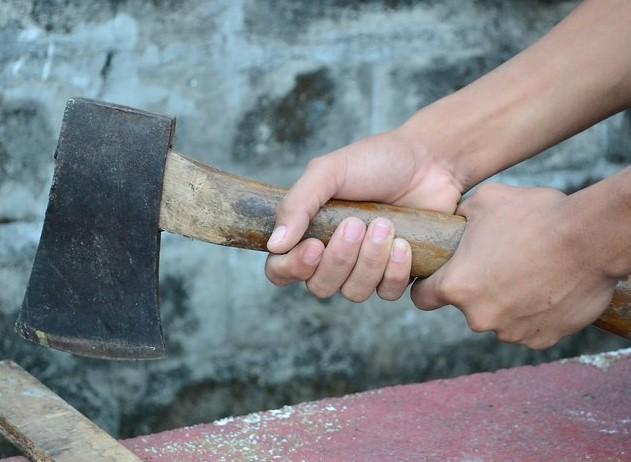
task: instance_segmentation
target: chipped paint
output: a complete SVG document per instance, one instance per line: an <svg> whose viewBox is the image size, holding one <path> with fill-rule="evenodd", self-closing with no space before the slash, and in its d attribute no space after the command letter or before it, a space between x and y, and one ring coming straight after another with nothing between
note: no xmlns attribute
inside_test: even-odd
<svg viewBox="0 0 631 462"><path fill-rule="evenodd" d="M593 428L594 432L612 435L620 434L625 435L631 435L631 417L625 417L618 419L613 419L607 415L600 415L591 411L579 410L568 410L567 413L569 417L580 421L584 424L590 425Z"/></svg>
<svg viewBox="0 0 631 462"><path fill-rule="evenodd" d="M211 424L213 432L199 435L198 426L179 430L184 432L182 440L175 441L161 446L148 446L143 449L144 453L158 457L173 456L177 454L178 460L206 460L205 457L213 456L212 460L253 462L273 460L287 460L288 456L294 455L313 443L326 444L332 436L345 428L337 413L347 410L347 406L326 402L320 403L305 403L295 406L285 406L281 408L264 412L255 413L236 418L232 417L221 419ZM342 401L354 400L354 395L337 400Z"/></svg>
<svg viewBox="0 0 631 462"><path fill-rule="evenodd" d="M221 419L214 422L213 424L217 426L223 426L228 424L234 422L235 418L233 417L228 417Z"/></svg>
<svg viewBox="0 0 631 462"><path fill-rule="evenodd" d="M594 355L583 355L575 358L559 361L562 363L578 362L582 364L589 365L605 371L612 365L618 361L625 358L631 357L631 348L627 348L618 350Z"/></svg>

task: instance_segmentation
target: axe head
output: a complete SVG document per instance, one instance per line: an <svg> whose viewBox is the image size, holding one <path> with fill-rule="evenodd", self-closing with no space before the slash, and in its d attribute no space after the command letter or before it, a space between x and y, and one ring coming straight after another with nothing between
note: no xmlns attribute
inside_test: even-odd
<svg viewBox="0 0 631 462"><path fill-rule="evenodd" d="M55 170L42 232L27 290L16 326L19 335L39 344L80 355L111 359L149 359L163 357L165 352L159 312L158 273L160 243L159 214L164 169L175 123L174 119L133 109L85 99L70 99L66 106L55 156Z"/></svg>

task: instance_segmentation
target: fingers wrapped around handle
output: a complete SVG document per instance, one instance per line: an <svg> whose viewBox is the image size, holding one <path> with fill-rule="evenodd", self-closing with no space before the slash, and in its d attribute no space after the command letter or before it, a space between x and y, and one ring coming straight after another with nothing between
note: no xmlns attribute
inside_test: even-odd
<svg viewBox="0 0 631 462"><path fill-rule="evenodd" d="M167 157L160 213L160 229L216 244L265 251L276 221L276 210L286 190L231 175L188 159L172 150ZM409 209L381 204L332 200L325 204L311 221L304 238L316 238L326 244L339 224L346 218L353 216L369 223L378 217L388 218L394 225L396 236L409 242L412 253L411 275L417 277L427 277L443 265L453 254L465 229L465 221L463 217L435 212ZM618 284L611 304L595 324L604 329L631 339L631 282L625 281Z"/></svg>

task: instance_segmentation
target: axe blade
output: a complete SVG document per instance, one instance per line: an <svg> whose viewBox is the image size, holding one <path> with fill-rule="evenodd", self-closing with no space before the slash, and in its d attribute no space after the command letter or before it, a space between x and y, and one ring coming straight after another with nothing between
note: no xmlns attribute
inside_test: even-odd
<svg viewBox="0 0 631 462"><path fill-rule="evenodd" d="M158 303L158 271L160 244L159 215L165 161L172 139L175 122L172 118L96 101L74 98L67 103L55 156L55 170L42 232L24 300L16 325L17 332L26 339L50 347L80 355L110 359L150 359L163 357L165 353Z"/></svg>

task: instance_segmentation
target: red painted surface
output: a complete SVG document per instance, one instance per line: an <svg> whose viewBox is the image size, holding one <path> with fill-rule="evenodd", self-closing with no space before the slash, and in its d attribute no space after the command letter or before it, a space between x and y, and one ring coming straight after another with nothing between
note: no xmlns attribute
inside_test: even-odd
<svg viewBox="0 0 631 462"><path fill-rule="evenodd" d="M394 387L255 414L133 439L125 442L144 462L252 461L469 461L631 461L631 348L617 353L533 367L525 367L415 385ZM13 458L5 461L17 462L25 459Z"/></svg>

